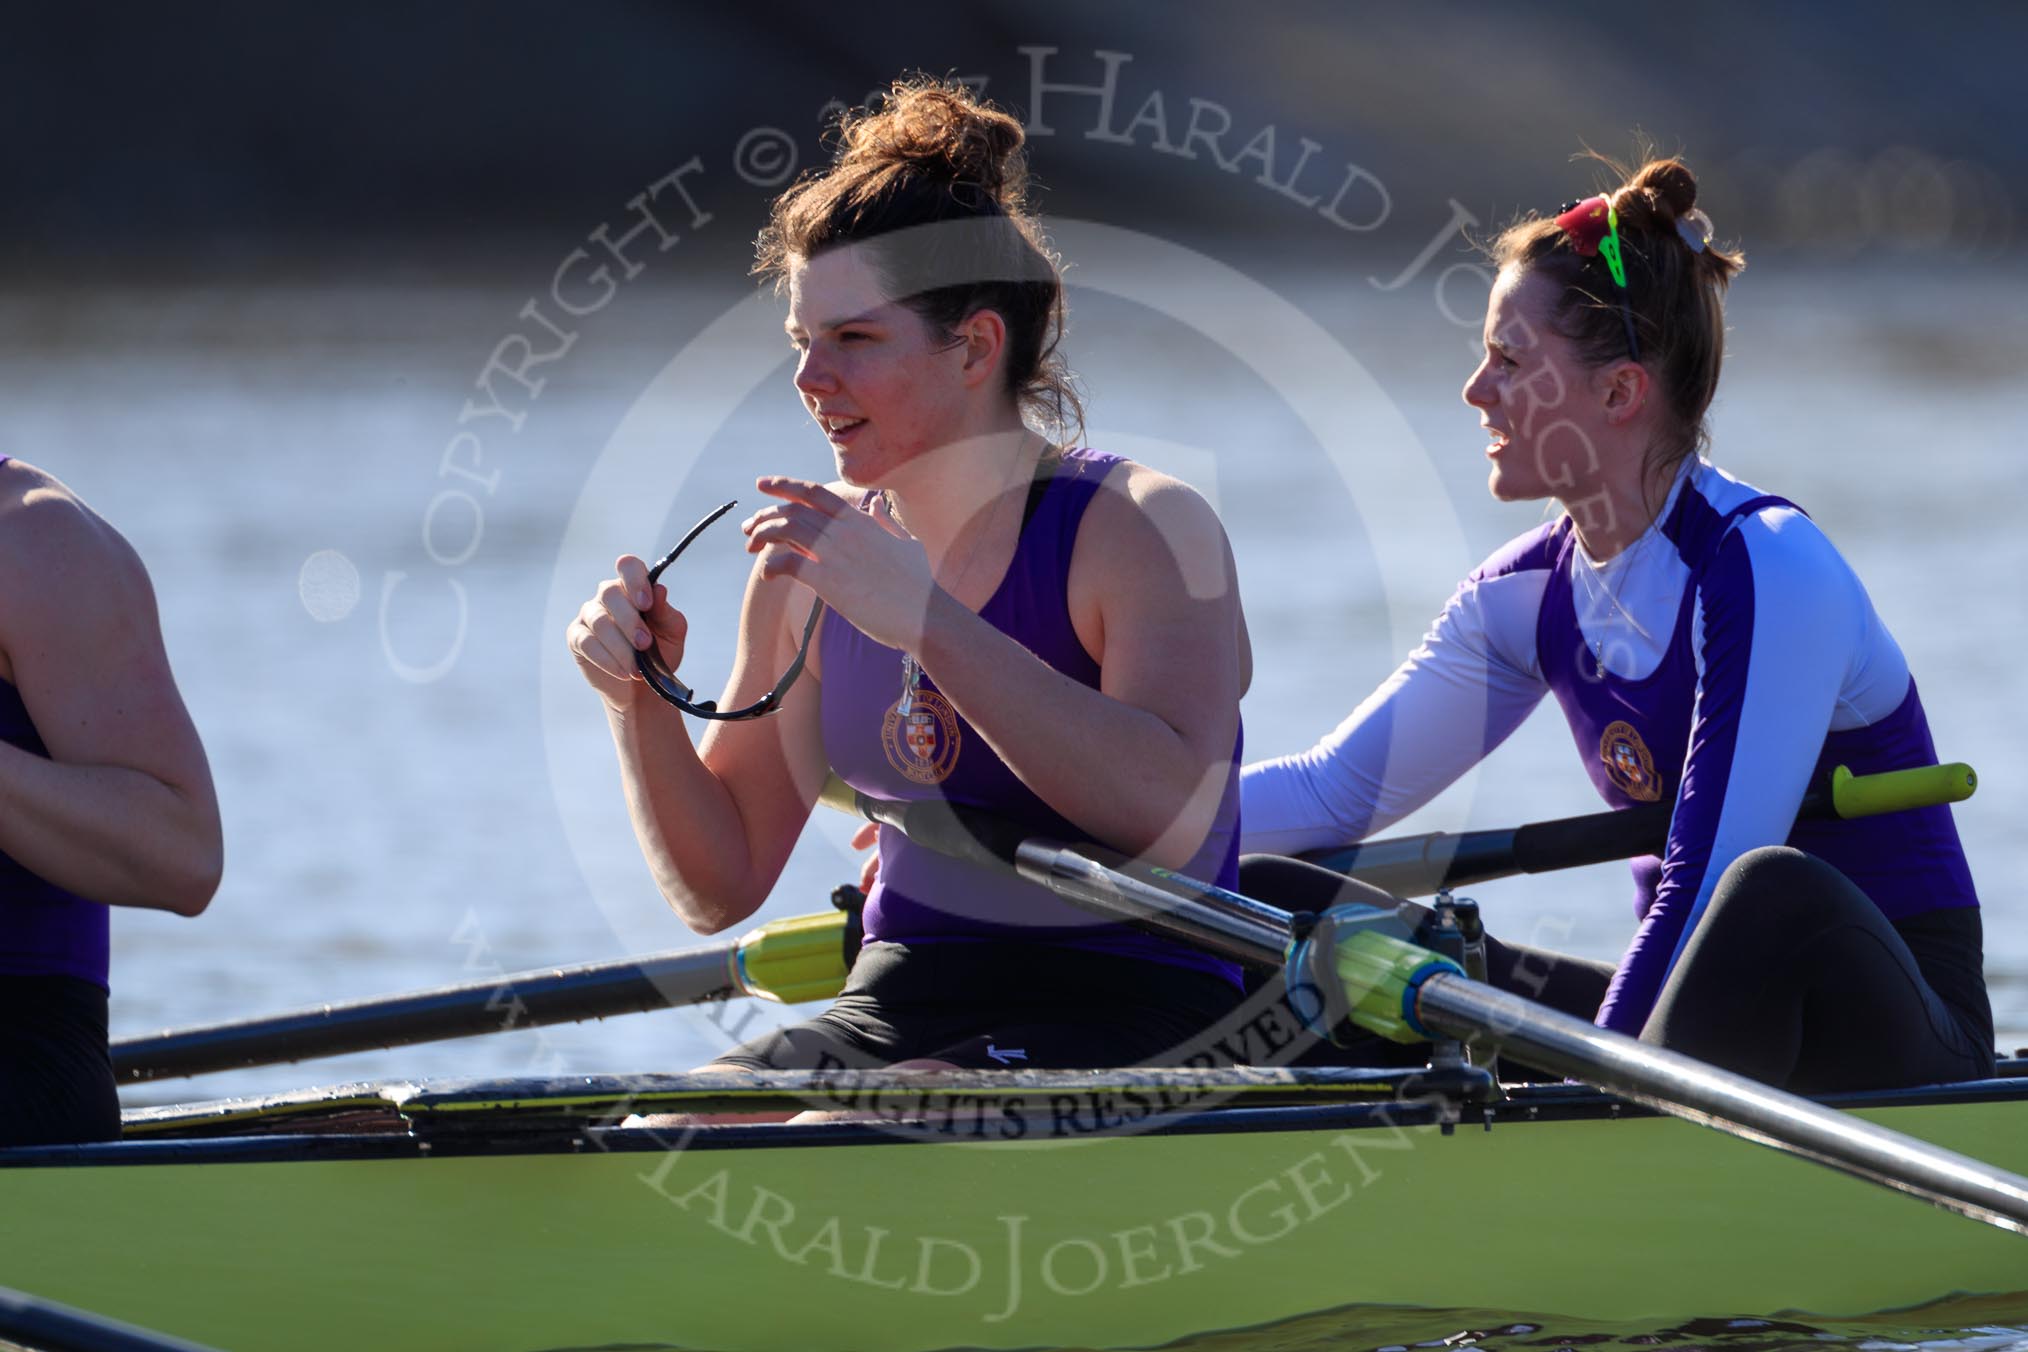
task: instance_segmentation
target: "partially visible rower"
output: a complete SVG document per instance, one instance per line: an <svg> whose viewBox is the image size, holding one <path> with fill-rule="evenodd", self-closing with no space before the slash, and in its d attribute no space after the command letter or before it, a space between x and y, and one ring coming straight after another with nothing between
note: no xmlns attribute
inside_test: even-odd
<svg viewBox="0 0 2028 1352"><path fill-rule="evenodd" d="M141 906L193 916L205 909L218 885L223 861L219 812L204 751L170 672L148 575L132 547L64 485L37 467L0 455L0 1146L82 1142L118 1136L119 1112L107 1042L109 906Z"/></svg>

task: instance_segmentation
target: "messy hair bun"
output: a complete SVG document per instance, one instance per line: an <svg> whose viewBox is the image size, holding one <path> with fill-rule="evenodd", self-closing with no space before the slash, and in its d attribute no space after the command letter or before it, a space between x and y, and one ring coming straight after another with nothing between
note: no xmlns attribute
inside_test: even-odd
<svg viewBox="0 0 2028 1352"><path fill-rule="evenodd" d="M1060 268L1027 201L1025 136L1020 122L956 83L918 76L896 81L878 104L842 114L835 131L836 154L829 169L808 172L776 199L757 241L756 273L784 286L792 268L832 248L862 244L887 290L946 338L967 315L990 308L1006 322L1006 387L1029 418L1051 432L1070 436L1081 425L1082 409L1071 377L1057 350L1066 317Z"/></svg>
<svg viewBox="0 0 2028 1352"><path fill-rule="evenodd" d="M1706 238L1710 220L1697 212L1697 177L1680 158L1648 158L1634 170L1591 152L1609 178L1599 189L1615 210L1626 277L1625 300L1638 336L1640 360L1654 379L1670 414L1662 437L1650 454L1651 485L1666 485L1683 459L1708 447L1707 413L1715 394L1724 348L1723 296L1731 280L1744 268L1744 255ZM1553 213L1532 213L1502 231L1489 246L1494 264L1544 274L1559 286L1550 322L1594 366L1628 357L1620 291L1600 253L1583 249L1556 221Z"/></svg>
<svg viewBox="0 0 2028 1352"><path fill-rule="evenodd" d="M1697 202L1697 184L1694 174L1679 159L1667 158L1647 162L1611 195L1624 229L1657 234L1674 230L1678 220L1686 217Z"/></svg>
<svg viewBox="0 0 2028 1352"><path fill-rule="evenodd" d="M1026 171L1023 128L1018 120L990 105L978 103L965 88L920 78L896 83L880 108L851 110L841 118L837 132L839 148L833 172L850 171L913 173L955 184L972 185L1006 209L1025 210Z"/></svg>

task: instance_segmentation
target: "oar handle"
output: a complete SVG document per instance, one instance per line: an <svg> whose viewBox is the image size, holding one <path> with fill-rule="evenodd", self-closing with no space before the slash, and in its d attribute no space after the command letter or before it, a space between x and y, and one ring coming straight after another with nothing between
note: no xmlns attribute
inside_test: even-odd
<svg viewBox="0 0 2028 1352"><path fill-rule="evenodd" d="M1018 850L1029 833L1013 823L971 807L939 799L891 800L871 797L854 790L835 774L830 775L818 798L820 804L901 832L906 838L935 852L995 871L1014 871Z"/></svg>
<svg viewBox="0 0 2028 1352"><path fill-rule="evenodd" d="M1367 842L1343 848L1305 853L1304 859L1400 896L1415 896L1520 874L1574 868L1660 852L1666 845L1674 804L1658 803L1495 830L1427 834ZM1976 791L1977 778L1970 765L1953 763L1856 776L1841 765L1826 783L1813 786L1800 805L1798 819L1848 819L1962 801Z"/></svg>
<svg viewBox="0 0 2028 1352"><path fill-rule="evenodd" d="M742 937L689 950L513 974L425 991L297 1010L274 1016L168 1031L116 1041L110 1049L119 1083L188 1076L622 1015L747 995L792 1003L837 995L858 944L857 914L842 908L829 913L768 922Z"/></svg>
<svg viewBox="0 0 2028 1352"><path fill-rule="evenodd" d="M795 1004L836 997L840 992L861 939L856 908L841 908L834 912L781 919L761 925L740 938L735 951L735 980L739 991L778 1003Z"/></svg>
<svg viewBox="0 0 2028 1352"><path fill-rule="evenodd" d="M1869 816L1963 801L1971 797L1977 788L1977 775L1970 765L1959 762L1857 776L1844 766L1835 767L1831 779L1832 814L1842 819Z"/></svg>

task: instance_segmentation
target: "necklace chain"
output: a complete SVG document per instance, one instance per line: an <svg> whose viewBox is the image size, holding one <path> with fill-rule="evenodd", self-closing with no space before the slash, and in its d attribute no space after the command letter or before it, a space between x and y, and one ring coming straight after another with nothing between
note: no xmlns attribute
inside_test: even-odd
<svg viewBox="0 0 2028 1352"><path fill-rule="evenodd" d="M1601 622L1600 631L1592 641L1595 679L1604 679L1606 672L1603 651L1608 630L1615 614L1624 618L1633 631L1647 638L1646 631L1618 599L1613 587L1604 574L1610 571L1632 572L1632 555L1639 545L1634 545L1604 565L1594 567L1582 560L1577 560L1577 567L1588 579L1587 592L1595 588L1608 602L1609 609Z"/></svg>
<svg viewBox="0 0 2028 1352"><path fill-rule="evenodd" d="M949 590L954 597L961 591L983 549L983 544L997 525L1004 500L1014 494L1010 488L999 495L993 505L984 530L974 537L963 567ZM903 681L901 694L895 710L904 719L913 711L916 695L924 675L923 668L912 652L904 649L902 655ZM907 531L908 527L900 514L897 500L890 489L882 489L881 494L891 517Z"/></svg>

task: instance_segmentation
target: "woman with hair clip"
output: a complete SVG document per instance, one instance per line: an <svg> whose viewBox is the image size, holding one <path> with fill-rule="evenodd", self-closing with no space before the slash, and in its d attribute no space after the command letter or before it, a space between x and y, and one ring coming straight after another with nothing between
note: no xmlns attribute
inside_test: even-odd
<svg viewBox="0 0 2028 1352"><path fill-rule="evenodd" d="M1504 740L1548 692L1558 700L1597 792L1617 809L1666 800L1675 805L1665 854L1636 862L1638 932L1616 968L1494 944L1488 970L1495 982L1627 1034L1806 1092L1915 1084L1989 1075L1994 1058L1977 898L1948 806L1855 821L1796 822L1805 790L1838 764L1860 774L1934 762L1934 746L1908 665L1849 565L1802 508L1727 475L1702 457L1723 348L1722 295L1744 260L1717 245L1688 167L1664 158L1648 162L1609 191L1506 229L1490 245L1498 271L1484 330L1485 355L1462 392L1489 435L1490 492L1501 501L1557 498L1564 511L1501 549L1465 578L1418 649L1312 750L1246 767L1242 787L1247 848L1285 854L1364 839L1428 801ZM1330 904L1346 880L1290 859L1249 859L1244 886L1307 905Z"/></svg>
<svg viewBox="0 0 2028 1352"><path fill-rule="evenodd" d="M1236 881L1238 702L1251 673L1231 554L1216 515L1190 487L1133 462L1050 440L1075 429L1077 404L1056 347L1064 316L1062 279L1026 201L1021 126L957 86L924 79L898 83L881 106L843 119L835 164L784 192L759 239L757 271L786 291L797 395L829 441L840 477L829 485L770 475L757 484L774 502L742 523L755 555L725 707L763 703L821 602L804 678L768 717L711 722L700 741L637 674L637 654L654 648L673 670L685 649L685 619L639 557L625 556L570 626L568 644L609 713L637 838L668 901L694 930L714 933L751 915L768 897L830 768L871 797L961 801L1054 835L1093 840L1198 875ZM809 1068L840 1064L1095 1067L1163 1060L1238 1001L1237 970L1180 945L1097 921L1036 886L933 855L883 827L862 948L844 995L822 1015L725 1053L718 1067Z"/></svg>

